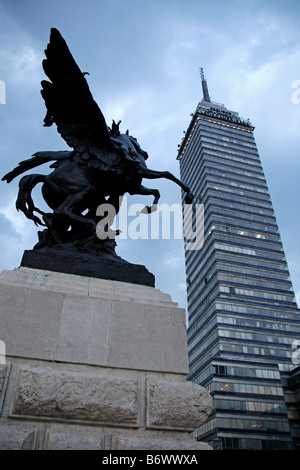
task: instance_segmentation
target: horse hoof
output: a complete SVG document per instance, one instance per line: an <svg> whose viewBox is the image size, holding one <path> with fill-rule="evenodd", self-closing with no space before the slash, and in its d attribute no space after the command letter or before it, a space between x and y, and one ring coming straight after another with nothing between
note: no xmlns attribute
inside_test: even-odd
<svg viewBox="0 0 300 470"><path fill-rule="evenodd" d="M109 234L109 238L111 238L115 239L115 237L120 235L122 232L122 230L118 229L114 231L114 230L109 229L107 233Z"/></svg>
<svg viewBox="0 0 300 470"><path fill-rule="evenodd" d="M185 202L188 204L192 204L194 197L192 193L190 192L188 192L185 197Z"/></svg>
<svg viewBox="0 0 300 470"><path fill-rule="evenodd" d="M151 213L151 207L147 206L145 206L141 211L142 215L143 214L149 215L147 214Z"/></svg>
<svg viewBox="0 0 300 470"><path fill-rule="evenodd" d="M153 204L150 208L150 206L146 206L142 209L141 213L145 214L147 214L145 215L150 214L156 211L157 209L157 204Z"/></svg>

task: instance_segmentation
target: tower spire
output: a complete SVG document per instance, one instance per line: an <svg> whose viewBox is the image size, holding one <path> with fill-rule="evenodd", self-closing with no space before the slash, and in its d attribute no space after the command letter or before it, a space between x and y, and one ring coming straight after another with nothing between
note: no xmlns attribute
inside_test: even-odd
<svg viewBox="0 0 300 470"><path fill-rule="evenodd" d="M210 96L209 96L207 83L204 76L203 68L200 68L200 73L202 84L203 96L203 100L207 102L211 102Z"/></svg>

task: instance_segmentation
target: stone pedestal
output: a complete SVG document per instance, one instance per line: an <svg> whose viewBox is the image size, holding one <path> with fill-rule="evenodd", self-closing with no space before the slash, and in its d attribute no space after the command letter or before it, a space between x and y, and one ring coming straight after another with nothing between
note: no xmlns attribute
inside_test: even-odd
<svg viewBox="0 0 300 470"><path fill-rule="evenodd" d="M0 339L6 346L6 364L0 364L0 449L52 449L147 450L201 450L212 448L191 438L189 434L206 419L211 409L211 396L200 386L185 380L188 369L185 318L185 312L174 303L169 296L151 287L21 267L15 270L2 272L0 276Z"/></svg>

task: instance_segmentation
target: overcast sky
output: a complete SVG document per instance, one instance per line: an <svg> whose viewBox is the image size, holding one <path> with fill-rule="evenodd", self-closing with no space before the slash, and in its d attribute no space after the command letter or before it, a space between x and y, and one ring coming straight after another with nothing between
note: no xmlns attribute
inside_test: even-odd
<svg viewBox="0 0 300 470"><path fill-rule="evenodd" d="M41 65L51 26L59 29L82 71L89 72L88 80L90 88L109 125L112 119L122 120L121 131L128 129L149 155L148 166L153 169L170 171L178 177L177 147L202 95L199 67L203 67L212 100L223 103L227 108L239 112L240 116L251 121L255 128L254 134L267 180L298 303L300 298L299 204L300 200L299 170L300 128L300 95L294 87L300 79L300 0L221 0L50 0L0 0L0 80L6 84L5 104L0 104L0 159L1 177L20 161L41 150L62 150L68 148L54 128L43 128L45 106L40 94L40 81L45 78ZM156 276L156 287L170 294L181 308L186 306L183 240L119 240L117 253L129 261L143 264ZM37 231L34 224L14 208L18 185L17 180L9 184L0 183L0 245L1 249L0 270L18 268L24 249L31 249L37 241ZM172 182L159 180L145 181L145 186L157 188L161 191L161 203L181 203L180 189ZM33 194L38 202L40 197L39 188Z"/></svg>

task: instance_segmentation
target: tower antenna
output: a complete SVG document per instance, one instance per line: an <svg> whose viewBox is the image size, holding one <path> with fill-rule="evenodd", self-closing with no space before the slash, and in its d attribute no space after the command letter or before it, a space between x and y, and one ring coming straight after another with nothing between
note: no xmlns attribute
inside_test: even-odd
<svg viewBox="0 0 300 470"><path fill-rule="evenodd" d="M203 100L207 102L211 102L210 96L209 96L207 83L205 79L204 74L203 68L199 68L200 72L201 79L202 83L203 96Z"/></svg>

